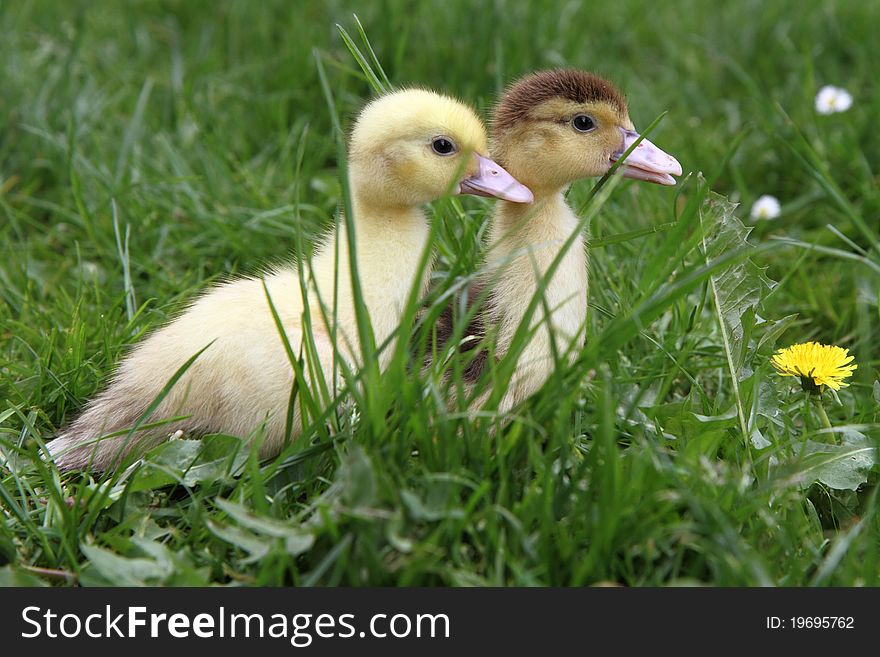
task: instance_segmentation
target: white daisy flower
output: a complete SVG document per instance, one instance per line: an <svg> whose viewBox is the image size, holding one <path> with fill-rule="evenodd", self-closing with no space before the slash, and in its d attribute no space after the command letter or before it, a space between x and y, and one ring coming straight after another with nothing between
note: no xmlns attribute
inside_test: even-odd
<svg viewBox="0 0 880 657"><path fill-rule="evenodd" d="M851 106L853 101L851 94L844 89L828 85L821 88L818 93L815 100L816 110L819 114L827 115L839 112L847 111Z"/></svg>
<svg viewBox="0 0 880 657"><path fill-rule="evenodd" d="M762 195L756 200L751 209L750 214L751 218L758 220L766 220L773 219L779 216L781 212L781 206L779 201L776 197L769 195Z"/></svg>

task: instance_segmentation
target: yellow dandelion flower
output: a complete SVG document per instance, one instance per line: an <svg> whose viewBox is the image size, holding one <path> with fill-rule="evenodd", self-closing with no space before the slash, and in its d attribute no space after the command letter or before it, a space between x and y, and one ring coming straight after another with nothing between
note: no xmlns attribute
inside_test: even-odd
<svg viewBox="0 0 880 657"><path fill-rule="evenodd" d="M777 351L770 361L781 376L799 376L803 390L811 392L821 392L823 385L837 390L848 385L844 380L850 377L857 368L857 364L850 364L854 357L850 355L848 350L837 346L823 345L816 342L809 342L794 345Z"/></svg>

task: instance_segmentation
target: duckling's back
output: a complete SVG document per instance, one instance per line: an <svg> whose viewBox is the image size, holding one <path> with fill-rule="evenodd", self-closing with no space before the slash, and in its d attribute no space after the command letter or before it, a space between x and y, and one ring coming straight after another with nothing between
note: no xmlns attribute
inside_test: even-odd
<svg viewBox="0 0 880 657"><path fill-rule="evenodd" d="M264 409L286 409L292 383L292 370L275 324L260 279L246 278L220 285L197 299L187 311L137 345L120 365L110 385L86 406L85 410L47 446L61 469L106 469L135 446L143 450L161 442L177 430L206 432L221 431L244 436L263 425L267 440L263 445L263 452L278 451L277 438L283 435L285 418ZM291 342L298 345L302 306L296 273L269 277L267 286ZM189 359L203 350L166 395L150 417L160 419L179 418L133 435L98 440L101 436L130 429Z"/></svg>

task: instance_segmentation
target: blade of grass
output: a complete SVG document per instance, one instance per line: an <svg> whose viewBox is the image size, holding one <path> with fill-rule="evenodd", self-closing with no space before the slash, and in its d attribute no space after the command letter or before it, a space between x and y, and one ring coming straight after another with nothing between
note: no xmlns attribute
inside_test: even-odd
<svg viewBox="0 0 880 657"><path fill-rule="evenodd" d="M392 85L372 47L361 22L357 14L353 14L353 18L357 26L359 34L363 43L369 54L372 65L378 72L378 76L381 80L383 87L382 91L389 91L393 89Z"/></svg>
<svg viewBox="0 0 880 657"><path fill-rule="evenodd" d="M124 287L127 318L130 324L134 318L137 305L134 288L131 275L129 248L130 228L126 223L124 240L121 239L118 218L118 209L116 201L113 197L111 203L112 220L117 250L123 271L123 283Z"/></svg>
<svg viewBox="0 0 880 657"><path fill-rule="evenodd" d="M364 73L369 83L377 94L381 94L387 91L386 85L383 82L376 74L369 63L346 30L339 24L335 24L346 46Z"/></svg>

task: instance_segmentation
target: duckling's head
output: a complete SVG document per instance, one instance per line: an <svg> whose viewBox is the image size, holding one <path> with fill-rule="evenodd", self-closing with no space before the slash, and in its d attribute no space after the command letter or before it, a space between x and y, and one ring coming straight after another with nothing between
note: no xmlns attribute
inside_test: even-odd
<svg viewBox="0 0 880 657"><path fill-rule="evenodd" d="M350 138L349 165L355 194L363 201L383 206L409 206L422 204L448 194L465 193L497 197L516 202L532 202L531 192L488 157L487 138L483 123L471 109L455 99L424 89L406 89L384 95L366 105L357 118Z"/></svg>
<svg viewBox="0 0 880 657"><path fill-rule="evenodd" d="M511 85L496 106L492 123L493 135L492 156L509 170L512 175L536 192L553 192L578 179L603 175L639 137L629 116L625 98L610 82L596 75L573 69L543 71L529 75ZM674 175L682 175L681 166L676 159L645 139L627 158L622 166L623 176L668 185L675 185Z"/></svg>

